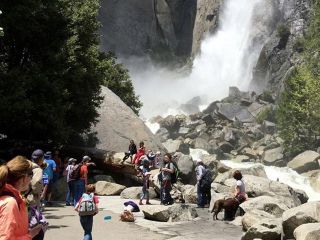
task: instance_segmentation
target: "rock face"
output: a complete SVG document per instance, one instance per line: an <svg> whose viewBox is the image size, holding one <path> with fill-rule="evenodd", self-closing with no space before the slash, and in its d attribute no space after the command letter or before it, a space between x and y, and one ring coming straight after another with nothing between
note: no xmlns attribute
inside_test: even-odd
<svg viewBox="0 0 320 240"><path fill-rule="evenodd" d="M314 151L311 151L309 150L302 153L297 156L286 165L299 173L302 173L307 172L312 170L316 170L320 168L318 161L320 158L320 154Z"/></svg>
<svg viewBox="0 0 320 240"><path fill-rule="evenodd" d="M289 0L284 0L273 10L276 14L274 19L278 22L271 35L266 42L263 47L253 74L252 83L249 85L258 89L266 88L278 95L284 89L284 82L290 75L294 65L300 62L301 58L299 46L296 41L303 35L306 30L309 19L310 4L311 0L297 0L293 1Z"/></svg>
<svg viewBox="0 0 320 240"><path fill-rule="evenodd" d="M125 189L120 193L121 198L128 199L140 199L142 191L142 187L130 187ZM153 188L149 188L149 198L152 199L156 198L158 196Z"/></svg>
<svg viewBox="0 0 320 240"><path fill-rule="evenodd" d="M121 193L126 187L125 186L114 183L103 181L98 181L95 186L96 188L96 193L99 195L117 195Z"/></svg>
<svg viewBox="0 0 320 240"><path fill-rule="evenodd" d="M151 132L139 117L135 115L133 111L128 106L122 102L120 98L107 88L102 87L102 95L104 98L103 102L100 107L99 112L100 116L99 121L93 130L97 132L97 137L99 141L96 148L109 151L122 152L127 151L130 139L134 139L136 143L143 140L147 149L152 149L155 151L160 150L164 150L164 148L160 142Z"/></svg>
<svg viewBox="0 0 320 240"><path fill-rule="evenodd" d="M282 167L286 165L285 164L283 160L283 151L282 147L277 147L279 148L270 149L264 152L263 157L262 155L262 160L264 164L268 166L272 165L273 166L278 166Z"/></svg>
<svg viewBox="0 0 320 240"><path fill-rule="evenodd" d="M284 212L282 217L283 223L282 222L283 227L283 231L287 239L288 238L293 238L293 233L295 229L299 226L303 224L320 222L320 203L318 202L309 202L297 207L288 210Z"/></svg>
<svg viewBox="0 0 320 240"><path fill-rule="evenodd" d="M251 211L246 213L245 214L242 219L242 222L243 230L247 231L248 229L259 222L263 219L275 219L277 218L273 215L264 211L255 209Z"/></svg>
<svg viewBox="0 0 320 240"><path fill-rule="evenodd" d="M198 215L195 208L185 204L178 205L175 204L171 206L143 206L141 209L144 214L145 218L150 220L164 222L169 222L190 221L197 217Z"/></svg>
<svg viewBox="0 0 320 240"><path fill-rule="evenodd" d="M136 0L124 1L102 0L99 18L103 26L101 30L102 36L102 49L105 51L111 51L124 56L138 55L139 56L148 54L159 59L164 59L165 57L173 59L184 60L198 52L204 34L214 30L217 24L219 8L221 0L207 0L195 1L173 0Z"/></svg>
<svg viewBox="0 0 320 240"><path fill-rule="evenodd" d="M308 223L310 224L305 224L301 225L295 229L294 234L294 238L297 240L315 240L320 239L320 223Z"/></svg>

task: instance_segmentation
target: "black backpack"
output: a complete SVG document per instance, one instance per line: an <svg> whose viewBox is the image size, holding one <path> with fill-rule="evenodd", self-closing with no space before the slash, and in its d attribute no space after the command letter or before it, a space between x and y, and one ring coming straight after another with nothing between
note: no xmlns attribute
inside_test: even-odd
<svg viewBox="0 0 320 240"><path fill-rule="evenodd" d="M205 188L210 188L211 186L212 181L213 183L212 175L211 171L209 169L205 169L205 172L201 179L200 183L200 187Z"/></svg>
<svg viewBox="0 0 320 240"><path fill-rule="evenodd" d="M80 179L80 172L81 166L80 164L76 164L70 171L71 171L69 177L69 178L73 180L77 180Z"/></svg>
<svg viewBox="0 0 320 240"><path fill-rule="evenodd" d="M174 168L174 172L172 173L171 174L171 182L172 184L176 183L178 178L180 174L180 171L176 163L177 162L172 161L171 163L172 163Z"/></svg>

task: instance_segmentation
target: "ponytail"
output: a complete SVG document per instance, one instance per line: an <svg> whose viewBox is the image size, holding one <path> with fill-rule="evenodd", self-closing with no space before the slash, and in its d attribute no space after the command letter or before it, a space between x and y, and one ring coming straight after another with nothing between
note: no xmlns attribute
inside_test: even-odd
<svg viewBox="0 0 320 240"><path fill-rule="evenodd" d="M7 181L8 175L8 171L9 173L8 167L4 164L5 165L1 165L0 168L0 194L1 194L4 188Z"/></svg>

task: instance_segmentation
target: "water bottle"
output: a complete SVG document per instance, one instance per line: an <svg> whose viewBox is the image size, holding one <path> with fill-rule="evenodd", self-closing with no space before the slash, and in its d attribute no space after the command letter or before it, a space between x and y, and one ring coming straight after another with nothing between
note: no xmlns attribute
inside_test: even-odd
<svg viewBox="0 0 320 240"><path fill-rule="evenodd" d="M106 222L111 220L113 218L109 215L108 215L104 217L104 221Z"/></svg>

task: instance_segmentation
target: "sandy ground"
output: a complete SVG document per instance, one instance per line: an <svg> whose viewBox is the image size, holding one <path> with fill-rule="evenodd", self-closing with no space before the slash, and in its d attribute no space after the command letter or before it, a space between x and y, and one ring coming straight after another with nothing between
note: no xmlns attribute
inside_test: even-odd
<svg viewBox="0 0 320 240"><path fill-rule="evenodd" d="M136 219L135 223L124 223L119 220L119 214L123 209L123 204L126 200L122 199L118 196L109 196L107 197L100 197L100 202L99 206L100 210L99 214L94 217L93 234L93 239L98 240L111 239L128 240L140 240L144 239L155 240L169 239L174 240L198 240L203 239L226 240L236 240L241 239L242 232L241 228L221 221L212 221L212 215L208 213L207 209L197 209L199 216L195 221L179 223L164 223L145 220L142 213L135 213ZM56 204L52 207L47 207L45 211L45 215L49 222L50 226L45 237L46 240L56 240L83 239L83 231L79 221L79 217L72 207L66 206L62 204ZM104 216L111 216L112 220L104 221ZM151 204L159 204L159 202L152 199Z"/></svg>

